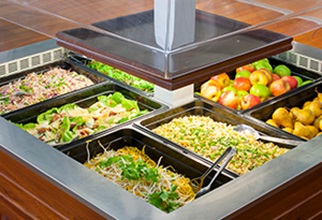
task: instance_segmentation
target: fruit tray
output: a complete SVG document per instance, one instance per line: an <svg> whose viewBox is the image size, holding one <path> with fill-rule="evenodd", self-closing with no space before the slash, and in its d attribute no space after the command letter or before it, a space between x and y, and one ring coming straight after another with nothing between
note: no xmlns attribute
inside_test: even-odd
<svg viewBox="0 0 322 220"><path fill-rule="evenodd" d="M300 137L306 140L310 139L314 137L312 134L308 136L306 135L300 135L298 132L298 128L295 132L295 122L297 121L307 126L313 126L317 128L317 130L313 129L312 133L321 133L322 127L319 123L319 119L321 118L322 108L321 103L322 103L321 97L322 87L322 81L318 79L318 81L305 87L305 88L293 92L277 99L270 103L270 105L260 106L262 107L255 108L247 113L251 120L254 120L254 123L258 123L259 126L263 126L273 128L279 127L278 130L282 133L293 135L296 137ZM294 107L298 107L301 111L304 108L310 109L314 116L306 111L300 112L298 113L294 112ZM314 99L321 100L313 105L310 105ZM293 130L286 129L293 125ZM283 108L282 111L275 111L279 108ZM290 120L292 125L289 125ZM284 115L285 117L279 118ZM297 125L301 125L298 122Z"/></svg>
<svg viewBox="0 0 322 220"><path fill-rule="evenodd" d="M309 84L321 79L321 75L317 73L308 71L306 70L273 58L267 59L271 69L282 65L286 66L290 71L291 76L295 76L302 84L301 86L295 87L287 92L280 95L279 93L282 93L282 87L277 87L281 85L275 84L275 91L270 90L270 82L266 87L261 85L257 88L252 91L251 87L254 84L249 84L249 82L244 82L240 80L237 85L233 85L236 74L236 70L231 72L226 72L230 79L230 85L221 90L221 92L216 92L216 90L210 88L207 92L204 88L204 95L209 96L215 100L212 100L208 98L201 95L201 86L207 82L205 82L195 85L196 98L203 100L209 100L216 105L220 105L236 113L243 113L261 106L269 105L269 103L277 99L281 96L284 97L291 93L295 92L304 88ZM241 105L242 101L241 97L249 93L251 93L262 98L261 100L253 98L251 98L244 102L243 106ZM219 99L222 93L228 90L232 90L236 92L237 88L237 97L230 95L226 95L226 98ZM218 74L214 77L218 77L221 75L221 79L217 78L218 81L223 80L229 81L222 74ZM245 70L249 70L249 67L245 67L246 65L239 69ZM260 75L253 77L253 81L254 80L260 79ZM264 64L260 64L264 69L265 65ZM264 98L266 95L267 92L268 98ZM256 62L260 62L266 59L264 59ZM278 71L284 71L282 68ZM246 93L242 90L247 90L247 93ZM219 95L210 95L215 93ZM248 78L250 82L250 78L248 74ZM243 77L246 74L241 74ZM280 74L283 76L283 73ZM276 74L274 74L277 78ZM272 93L274 92L274 96Z"/></svg>
<svg viewBox="0 0 322 220"><path fill-rule="evenodd" d="M153 137L134 128L129 127L125 127L94 138L89 142L82 141L71 145L60 150L67 155L82 164L84 164L97 155L104 154L104 147L108 151L112 150L114 151L128 149L127 147L133 147L145 154L156 163L163 167L183 176L192 179L201 176L208 168L208 166L194 157L187 154L183 154L177 150L166 144L161 142ZM212 186L212 189L217 188L233 179L231 176L221 173ZM113 179L111 170L107 180L116 183L117 180L119 185L123 186L129 177L124 174L126 173L123 169L123 181ZM213 170L205 180L204 185L208 184L215 173ZM117 157L114 155L106 154L105 158ZM128 152L134 152L130 155L134 156L136 152L132 150ZM173 185L180 182L172 181ZM146 181L142 176L142 183ZM87 167L90 166L95 167L89 163ZM193 195L192 198L189 202L193 202ZM141 187L137 186L137 190Z"/></svg>
<svg viewBox="0 0 322 220"><path fill-rule="evenodd" d="M0 114L4 114L39 103L45 102L50 99L54 99L66 93L69 93L86 87L90 87L107 80L106 78L94 73L85 70L78 64L70 60L63 59L46 65L7 76L1 78L0 87L0 101L1 103ZM53 71L57 68L61 68L61 71ZM57 79L54 77L67 77ZM75 74L71 74L74 70ZM91 81L87 81L88 78Z"/></svg>
<svg viewBox="0 0 322 220"><path fill-rule="evenodd" d="M100 62L75 53L69 53L68 58L73 61L79 63L82 67L88 71L106 78L116 83L119 83L130 86L139 93L142 93L149 96L153 96L154 86L155 85L138 77L132 75L108 65L106 65Z"/></svg>
<svg viewBox="0 0 322 220"><path fill-rule="evenodd" d="M162 111L168 107L151 100L150 98L136 93L129 88L109 82L105 82L90 88L84 89L72 94L67 94L53 100L47 102L42 105L36 105L4 115L3 117L25 130L44 142L56 147L67 144L71 142L87 138L96 133L104 132L105 130L117 128L123 124L125 125L154 112Z"/></svg>
<svg viewBox="0 0 322 220"><path fill-rule="evenodd" d="M169 110L147 118L135 123L134 125L152 134L156 135L165 142L171 144L184 152L195 155L202 160L209 162L215 160L220 153L226 148L230 146L237 148L237 155L242 161L236 162L236 164L241 163L250 164L249 165L237 167L241 165L228 165L228 169L236 176L247 172L269 160L257 162L247 161L252 159L242 156L250 153L250 157L257 158L261 158L261 154L268 154L273 148L277 152L286 152L294 147L287 144L281 144L277 145L263 141L256 141L232 130L235 125L242 124L246 124L251 126L261 133L264 134L282 138L295 139L299 139L286 133L282 133L276 128L272 128L267 125L259 125L246 117L234 113L224 108L215 106L201 100L197 100L186 105ZM277 157L276 153L272 158Z"/></svg>

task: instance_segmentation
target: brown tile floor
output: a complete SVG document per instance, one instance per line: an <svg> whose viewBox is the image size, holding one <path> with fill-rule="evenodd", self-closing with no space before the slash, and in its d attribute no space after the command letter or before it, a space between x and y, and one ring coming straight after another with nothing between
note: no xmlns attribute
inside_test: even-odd
<svg viewBox="0 0 322 220"><path fill-rule="evenodd" d="M42 1L38 0L30 2L27 8L20 6L5 4L5 0L0 5L0 51L4 51L13 48L44 40L55 36L56 31L68 29L72 26L77 26L77 22L87 25L102 20L153 8L152 1L147 0L131 2L131 6L127 0L116 1L111 1L97 0L93 5L91 1L83 0L70 0L67 2L63 0ZM243 0L231 0L227 1L215 0L197 0L197 8L206 11L255 25L265 24L264 27L283 34L294 37L296 41L322 49L322 33L321 29L322 11L322 0L308 0L304 1L300 0L285 1L269 0L259 0L250 2ZM37 14L33 9L34 6L52 13L42 17L40 22L38 23L33 20L27 20L30 18L26 15L30 12ZM1 17L10 18L15 22L19 22L23 26L30 26L27 29L1 19ZM15 19L19 16L24 15L23 19ZM40 34L36 32L43 32L45 35ZM54 14L61 16L57 18Z"/></svg>

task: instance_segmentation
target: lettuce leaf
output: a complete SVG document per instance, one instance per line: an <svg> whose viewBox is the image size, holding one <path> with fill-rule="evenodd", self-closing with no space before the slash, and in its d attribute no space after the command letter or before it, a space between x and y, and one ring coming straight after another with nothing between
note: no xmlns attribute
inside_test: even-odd
<svg viewBox="0 0 322 220"><path fill-rule="evenodd" d="M111 107L115 107L118 103L112 99L111 100L111 96L98 96L97 98L103 105Z"/></svg>
<svg viewBox="0 0 322 220"><path fill-rule="evenodd" d="M39 124L43 122L50 122L51 120L54 116L54 115L58 113L58 109L57 108L53 108L46 111L47 112L41 113L41 114L37 116L37 121Z"/></svg>
<svg viewBox="0 0 322 220"><path fill-rule="evenodd" d="M121 103L123 108L124 108L128 111L132 110L133 109L138 112L140 111L139 107L136 101L127 99L123 99L122 103Z"/></svg>
<svg viewBox="0 0 322 220"><path fill-rule="evenodd" d="M79 107L74 103L68 103L70 104L66 104L62 106L58 109L58 113L65 112L69 112L67 111L72 110L76 108L77 107Z"/></svg>
<svg viewBox="0 0 322 220"><path fill-rule="evenodd" d="M61 137L62 142L71 142L72 141L74 137L73 138L73 133L70 131L66 131L62 133L62 139Z"/></svg>
<svg viewBox="0 0 322 220"><path fill-rule="evenodd" d="M119 92L114 92L112 96L111 97L113 100L119 104L122 103L123 100L125 100L125 98L123 94Z"/></svg>

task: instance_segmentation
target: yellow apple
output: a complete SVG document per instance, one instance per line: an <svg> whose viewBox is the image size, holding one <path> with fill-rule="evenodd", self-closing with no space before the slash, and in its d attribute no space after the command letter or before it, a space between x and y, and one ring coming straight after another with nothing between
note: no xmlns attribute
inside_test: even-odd
<svg viewBox="0 0 322 220"><path fill-rule="evenodd" d="M211 80L213 80L218 81L222 88L226 87L230 85L230 78L227 73L223 73L216 75L212 77L211 76Z"/></svg>
<svg viewBox="0 0 322 220"><path fill-rule="evenodd" d="M264 72L259 70L255 70L254 73L253 71L249 77L249 80L252 85L259 84L268 85L270 81L269 80L265 73Z"/></svg>

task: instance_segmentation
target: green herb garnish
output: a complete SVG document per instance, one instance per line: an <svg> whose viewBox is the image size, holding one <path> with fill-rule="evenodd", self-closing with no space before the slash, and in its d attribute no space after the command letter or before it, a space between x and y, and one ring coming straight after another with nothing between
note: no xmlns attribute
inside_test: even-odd
<svg viewBox="0 0 322 220"><path fill-rule="evenodd" d="M170 191L166 191L165 189L162 189L162 191L150 194L149 199L148 198L149 203L164 211L169 212L170 212L180 207L179 203L178 203L174 201L177 197L178 199L178 193L175 192L177 188L177 185L173 185Z"/></svg>

